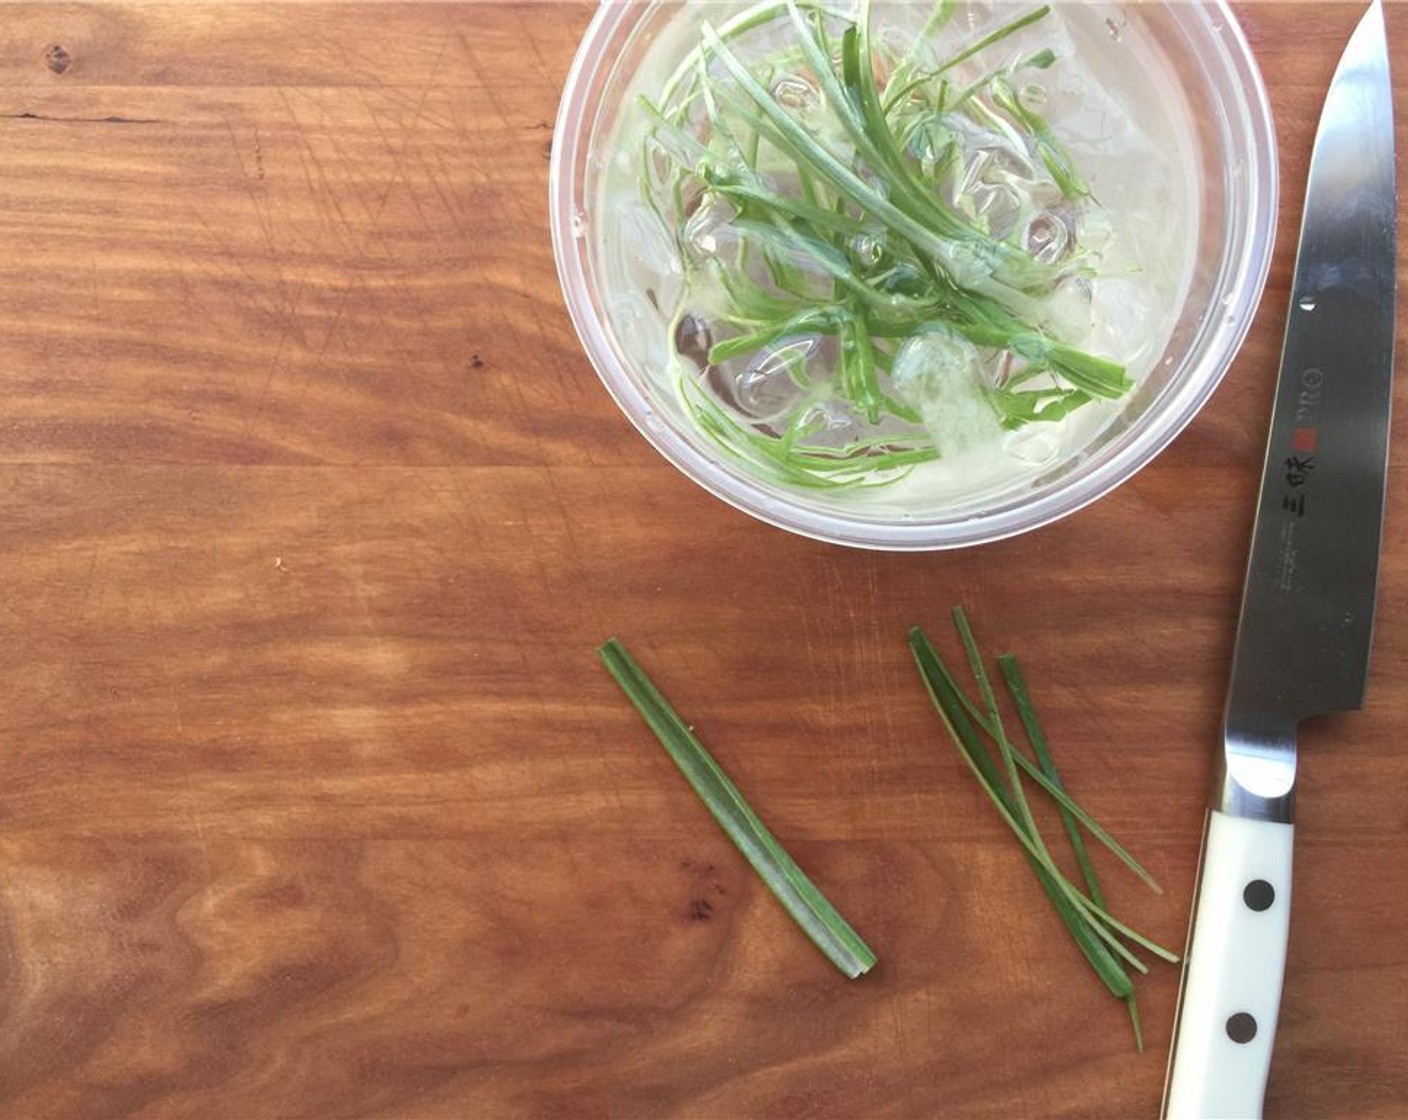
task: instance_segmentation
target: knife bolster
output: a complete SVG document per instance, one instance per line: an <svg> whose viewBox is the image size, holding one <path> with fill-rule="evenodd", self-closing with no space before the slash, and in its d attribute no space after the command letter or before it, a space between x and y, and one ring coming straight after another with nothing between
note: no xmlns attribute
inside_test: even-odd
<svg viewBox="0 0 1408 1120"><path fill-rule="evenodd" d="M1233 817L1290 824L1294 817L1294 798L1297 764L1295 732L1246 734L1227 727L1224 736L1224 747L1215 779L1210 808Z"/></svg>

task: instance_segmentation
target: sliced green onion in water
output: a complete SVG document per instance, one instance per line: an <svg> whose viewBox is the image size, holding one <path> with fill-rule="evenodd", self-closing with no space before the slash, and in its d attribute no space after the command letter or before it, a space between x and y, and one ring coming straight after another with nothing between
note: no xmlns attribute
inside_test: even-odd
<svg viewBox="0 0 1408 1120"><path fill-rule="evenodd" d="M704 325L711 344L701 356L675 349L671 369L681 404L702 435L763 476L790 486L817 488L889 486L960 448L959 436L928 423L918 400L960 394L991 451L998 431L1062 421L1076 410L1125 396L1134 385L1121 360L1085 351L1080 326L1063 342L1063 289L1099 269L1099 251L1076 240L1086 223L1073 217L1102 211L1058 137L1062 119L1047 120L1033 106L1056 80L1040 73L1058 63L1055 49L1030 41L1054 9L1044 3L984 29L960 27L954 0L936 0L918 35L896 43L870 0L762 0L716 25L701 23L698 39L657 94L642 92L635 103L645 116L637 192L674 243L682 282L669 332L690 318ZM794 335L816 336L805 391L786 397L767 421L744 408L730 389ZM895 375L894 358L904 345L938 331L951 332L982 352L973 362L1016 372L977 376L974 369L918 363ZM1004 183L1018 200L1005 218L979 196L974 149L983 145L1019 165ZM1048 260L1022 233L1040 212L1070 229L1071 244ZM822 426L811 444L793 433L820 416Z"/></svg>

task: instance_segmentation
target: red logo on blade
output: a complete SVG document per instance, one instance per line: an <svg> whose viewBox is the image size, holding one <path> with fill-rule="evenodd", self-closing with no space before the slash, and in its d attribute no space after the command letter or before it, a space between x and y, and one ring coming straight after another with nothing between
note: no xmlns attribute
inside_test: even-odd
<svg viewBox="0 0 1408 1120"><path fill-rule="evenodd" d="M1317 430L1309 427L1299 427L1293 430L1292 445L1295 451L1306 453L1314 453L1317 449Z"/></svg>

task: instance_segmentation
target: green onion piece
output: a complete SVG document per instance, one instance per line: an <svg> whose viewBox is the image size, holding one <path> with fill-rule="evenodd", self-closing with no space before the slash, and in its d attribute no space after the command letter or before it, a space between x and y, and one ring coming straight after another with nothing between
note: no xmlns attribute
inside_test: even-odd
<svg viewBox="0 0 1408 1120"><path fill-rule="evenodd" d="M1021 834L1007 793L991 757L979 739L950 674L922 629L914 628L909 635L910 646L927 689L939 715L965 762L978 778L980 787L994 803L1002 817ZM1117 998L1125 998L1132 993L1132 985L1127 974L1089 922L1058 886L1049 868L1024 846L1024 852L1054 908L1098 977Z"/></svg>
<svg viewBox="0 0 1408 1120"><path fill-rule="evenodd" d="M998 808L1033 858L1042 863L1056 884L1077 908L1096 920L1091 922L1092 930L1105 941L1112 950L1140 972L1147 972L1147 967L1104 926L1108 926L1152 952L1163 956L1167 951L1110 916L1102 905L1098 905L1078 892L1058 870L1031 813L1021 780L1015 752L1006 734L990 682L965 615L960 607L954 607L953 617L988 713L991 733L997 744L1006 771L1014 811L1010 813Z"/></svg>
<svg viewBox="0 0 1408 1120"><path fill-rule="evenodd" d="M1162 889L1147 871L1111 836L1067 795L1037 716L1019 664L1014 654L1004 654L997 661L1039 764L1042 777L1032 775L1058 803L1065 828L1082 875L1090 889L1091 898L1099 905L1104 906L1104 899L1086 849L1077 821L1089 831L1155 892L1162 894Z"/></svg>
<svg viewBox="0 0 1408 1120"><path fill-rule="evenodd" d="M1149 873L1069 796L1062 784L1016 660L1008 654L998 662L1038 762L1033 762L1013 746L1004 728L995 693L965 614L957 607L952 615L981 697L981 704L973 702L960 688L922 630L914 628L908 640L926 686L945 727L968 766L1010 830L1014 833L1047 895L1089 963L1111 992L1126 1003L1137 1049L1143 1050L1142 1026L1134 989L1124 965L1146 973L1148 967L1129 949L1125 940L1173 963L1178 957L1110 915L1080 832L1080 826L1105 845L1146 883L1158 889ZM1041 836L1023 791L1022 771L1056 801L1079 860L1089 895L1080 890L1060 872ZM995 742L1007 781L980 740L979 729Z"/></svg>
<svg viewBox="0 0 1408 1120"><path fill-rule="evenodd" d="M1100 924L1102 924L1169 963L1178 963L1180 959L1178 954L1161 946L1119 920L1097 905L1061 875L1056 878L1067 888L1072 901Z"/></svg>
<svg viewBox="0 0 1408 1120"><path fill-rule="evenodd" d="M1141 972L1148 969L1117 939L1116 933L1171 963L1177 963L1177 956L1112 916L1075 887L1058 869L1038 835L1034 837L1020 816L1020 810L1014 810L1009 802L998 796L999 789L990 787L965 751L964 758L984 785L1001 817L1029 855L1038 862L1074 906L1086 915L1088 926L1109 945L1112 950Z"/></svg>
<svg viewBox="0 0 1408 1120"><path fill-rule="evenodd" d="M1065 792L1059 781L1053 781L1034 763L1019 753L1014 752L1015 760L1028 774L1057 804L1063 816L1072 818L1072 825L1077 821L1105 846L1139 878L1157 893L1164 893L1158 883L1136 859ZM1083 873L1088 867L1088 875L1084 875L1092 900L1101 907L1105 906L1093 868L1089 866L1089 859L1078 829L1072 836L1074 849L1079 839L1078 863L1080 854L1085 855Z"/></svg>
<svg viewBox="0 0 1408 1120"><path fill-rule="evenodd" d="M1023 126L1033 138L1039 155L1053 179L1068 198L1076 199L1089 195L1090 191L1059 141L1045 120L1036 112L1023 104L1016 90L1004 79L996 78L990 86L990 95L995 103Z"/></svg>
<svg viewBox="0 0 1408 1120"><path fill-rule="evenodd" d="M1051 13L1050 5L1043 5L1001 26L974 44L948 59L934 73L941 73L946 71L1023 28L1041 20Z"/></svg>
<svg viewBox="0 0 1408 1120"><path fill-rule="evenodd" d="M905 90L910 77L919 63L919 56L924 44L932 38L951 18L956 8L955 0L940 0L911 44L908 52L896 65L890 77L889 86L898 91ZM888 113L893 103L888 98L885 108Z"/></svg>
<svg viewBox="0 0 1408 1120"><path fill-rule="evenodd" d="M612 637L599 650L600 659L664 747L716 820L806 934L847 977L854 978L870 970L877 961L874 953L815 886L771 834L721 768L619 641Z"/></svg>
<svg viewBox="0 0 1408 1120"><path fill-rule="evenodd" d="M961 607L955 606L952 611L953 620L960 637L983 702L986 706L990 731L997 744L1005 767L1014 805L1027 834L1045 862L1053 862L1037 828L1026 798L1014 752L1005 732L993 690L966 616Z"/></svg>
<svg viewBox="0 0 1408 1120"><path fill-rule="evenodd" d="M711 408L685 362L675 370L682 403L706 436L775 481L811 488L889 485L943 453L915 411L889 391L895 347L930 329L954 330L977 346L1005 351L1024 360L1024 373L985 394L1005 429L1055 422L1098 399L1118 399L1133 386L1121 364L1063 343L1043 330L1043 300L1067 269L1046 265L949 199L960 151L948 118L958 114L1032 152L1056 182L1084 189L1049 124L1014 92L1020 71L1053 66L1054 50L998 46L1051 14L1045 3L1018 15L944 59L931 41L956 15L955 0L936 0L919 38L898 48L872 33L870 0L760 0L716 26L702 25L698 42L652 102L640 100L649 127L642 148L640 191L650 209L674 234L689 284L717 288L724 298L706 297L714 364L766 352L793 333L819 334L837 344L825 385L819 379L783 421L765 430L726 408ZM909 425L898 440L839 449L808 441L799 430L823 398L843 402L871 426L892 415ZM725 208L737 244L714 255L691 252L689 225L697 198ZM782 98L775 84L780 74L801 74L817 93L817 120ZM971 77L959 64L979 64L984 74L959 90L949 82ZM750 36L771 24L761 57ZM679 304L676 317L699 310ZM1044 381L1019 388L1022 378Z"/></svg>
<svg viewBox="0 0 1408 1120"><path fill-rule="evenodd" d="M1005 733L994 694L966 616L961 607L955 607L951 613L988 712L990 725L989 731L996 741L1008 772L1015 808L1033 845L1050 863L1050 857L1033 819L1020 781L1018 757ZM1178 959L1175 955L1131 929L1109 915L1103 901L1092 896L1088 898L1075 892L1070 899L1074 904L1131 940L1171 963ZM1145 881L1157 889L1148 873L1101 828L1100 832L1109 842L1117 855L1122 853L1127 863ZM1063 798L1069 806L1075 804L1062 790L1058 796L1053 789L1053 795ZM1037 733L1045 747L1045 741L1038 726ZM1082 809L1081 816L1094 823ZM1066 883L1065 878L1057 875L1058 882Z"/></svg>

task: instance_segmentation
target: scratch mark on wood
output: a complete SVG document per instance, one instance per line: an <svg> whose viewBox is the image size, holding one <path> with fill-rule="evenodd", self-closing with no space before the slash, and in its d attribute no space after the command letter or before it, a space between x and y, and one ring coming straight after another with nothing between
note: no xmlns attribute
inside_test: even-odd
<svg viewBox="0 0 1408 1120"><path fill-rule="evenodd" d="M404 162L405 153L411 142L415 127L414 122L401 122L401 142L399 148L394 146L382 125L381 119L373 108L366 90L358 90L359 95L377 133L391 160L394 171L382 200L383 204L397 184L403 186L425 230L432 231L436 229L427 216L409 180Z"/></svg>
<svg viewBox="0 0 1408 1120"><path fill-rule="evenodd" d="M171 122L162 119L150 118L137 118L120 115L111 115L100 117L62 116L38 113L30 110L0 114L0 119L7 119L49 123L90 124L136 125L167 124Z"/></svg>
<svg viewBox="0 0 1408 1120"><path fill-rule="evenodd" d="M516 12L520 42L527 43L532 52L537 65L537 70L539 74L545 77L554 73L554 66L549 64L545 58L539 46L534 31L542 25L529 21L525 10L520 7Z"/></svg>

